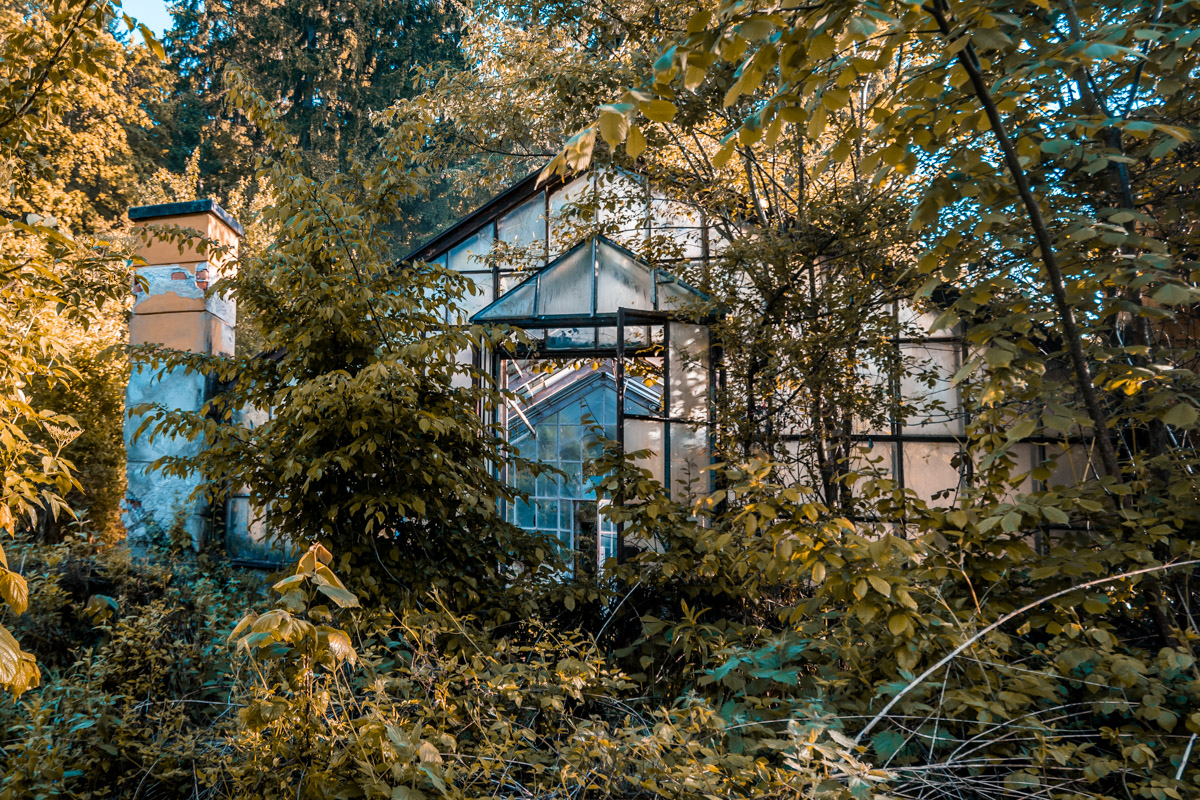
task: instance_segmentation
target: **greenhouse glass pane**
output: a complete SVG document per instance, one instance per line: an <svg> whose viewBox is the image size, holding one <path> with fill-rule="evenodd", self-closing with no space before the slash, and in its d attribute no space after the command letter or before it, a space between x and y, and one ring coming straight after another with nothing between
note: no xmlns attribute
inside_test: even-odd
<svg viewBox="0 0 1200 800"><path fill-rule="evenodd" d="M888 434L892 432L891 418L892 414L891 401L890 379L884 367L876 360L859 352L855 369L858 379L857 399L864 414L856 414L853 420L853 432L861 434ZM872 418L867 420L863 415L868 415Z"/></svg>
<svg viewBox="0 0 1200 800"><path fill-rule="evenodd" d="M433 301L433 307L441 309L444 313L447 299L445 291L440 281L439 281L425 287L423 291L424 298L428 301ZM446 254L441 255L429 263L445 268L446 264Z"/></svg>
<svg viewBox="0 0 1200 800"><path fill-rule="evenodd" d="M569 529L561 530L554 533L560 547L566 551L570 551L574 549L574 539L573 532Z"/></svg>
<svg viewBox="0 0 1200 800"><path fill-rule="evenodd" d="M585 231L594 225L595 214L593 193L591 191L591 175L586 175L571 182L552 193L549 200L550 214L551 252L552 257L568 249L580 239Z"/></svg>
<svg viewBox="0 0 1200 800"><path fill-rule="evenodd" d="M579 425L582 415L582 404L586 401L586 397L584 399L573 401L561 408L558 413L560 425Z"/></svg>
<svg viewBox="0 0 1200 800"><path fill-rule="evenodd" d="M489 224L450 250L448 254L448 265L450 269L457 271L476 271L485 269L484 257L490 252L493 239L492 226Z"/></svg>
<svg viewBox="0 0 1200 800"><path fill-rule="evenodd" d="M550 350L558 349L560 350L586 348L590 349L594 347L594 330L590 328L561 328L547 330L546 348Z"/></svg>
<svg viewBox="0 0 1200 800"><path fill-rule="evenodd" d="M497 221L497 239L515 246L529 248L536 261L540 261L543 254L538 250L544 247L546 230L544 193L539 192L536 196Z"/></svg>
<svg viewBox="0 0 1200 800"><path fill-rule="evenodd" d="M850 458L850 469L863 475L863 480L870 479L893 479L894 475L895 453L896 444L889 442L881 443L876 442L868 444L862 443L857 443L853 446ZM861 488L862 479L854 485Z"/></svg>
<svg viewBox="0 0 1200 800"><path fill-rule="evenodd" d="M532 281L515 289L494 303L491 307L487 308L475 318L480 321L487 321L493 319L527 318L533 315L536 296L536 285Z"/></svg>
<svg viewBox="0 0 1200 800"><path fill-rule="evenodd" d="M466 275L474 283L474 289L466 288L463 298L456 302L462 312L469 316L486 307L494 298L494 278L491 272L484 272Z"/></svg>
<svg viewBox="0 0 1200 800"><path fill-rule="evenodd" d="M588 316L592 313L593 268L591 260L594 242L571 251L542 272L538 279L539 285L536 312L539 316L564 315Z"/></svg>
<svg viewBox="0 0 1200 800"><path fill-rule="evenodd" d="M698 301L703 300L701 296L676 281L668 280L669 276L660 271L658 276L657 297L659 310L681 310Z"/></svg>
<svg viewBox="0 0 1200 800"><path fill-rule="evenodd" d="M651 200L651 239L655 247L663 248L663 256L693 259L702 257L704 231L699 210L678 201L656 196Z"/></svg>
<svg viewBox="0 0 1200 800"><path fill-rule="evenodd" d="M537 503L537 514L536 527L540 530L550 532L556 531L558 526L558 501L554 500L539 500Z"/></svg>
<svg viewBox="0 0 1200 800"><path fill-rule="evenodd" d="M521 469L517 474L515 482L515 488L522 493L530 496L534 495L536 483L534 475L528 469Z"/></svg>
<svg viewBox="0 0 1200 800"><path fill-rule="evenodd" d="M551 461L556 460L557 446L557 426L553 421L549 424L542 424L538 425L538 454L540 459L544 461Z"/></svg>
<svg viewBox="0 0 1200 800"><path fill-rule="evenodd" d="M700 422L708 420L709 398L709 356L708 327L671 322L670 326L670 344L668 356L668 373L670 392L668 416Z"/></svg>
<svg viewBox="0 0 1200 800"><path fill-rule="evenodd" d="M602 564L609 559L616 558L618 541L616 525L606 514L606 510L609 504L608 500L600 500L598 504L598 544L599 556Z"/></svg>
<svg viewBox="0 0 1200 800"><path fill-rule="evenodd" d="M645 243L647 217L646 190L641 182L618 170L607 170L597 174L597 191L598 221L609 237L625 246L635 249L642 247Z"/></svg>
<svg viewBox="0 0 1200 800"><path fill-rule="evenodd" d="M1069 487L1076 486L1083 482L1097 479L1096 462L1088 448L1082 445L1073 445L1068 447L1059 446L1047 446L1046 459L1051 470L1051 476L1047 483L1048 487Z"/></svg>
<svg viewBox="0 0 1200 800"><path fill-rule="evenodd" d="M611 391L600 390L591 392L581 401L581 424L588 427L599 424L603 425L615 423L615 412L612 407L606 409L606 400L615 394L615 390Z"/></svg>
<svg viewBox="0 0 1200 800"><path fill-rule="evenodd" d="M597 272L596 307L597 313L606 314L615 313L620 307L641 310L653 310L651 270L617 249L600 240L597 249Z"/></svg>
<svg viewBox="0 0 1200 800"><path fill-rule="evenodd" d="M960 366L960 345L956 343L941 343L927 342L922 344L903 345L901 349L904 362L900 383L901 395L906 413L904 428L906 432L914 431L919 433L956 435L963 433L963 420L957 390L952 378Z"/></svg>
<svg viewBox="0 0 1200 800"><path fill-rule="evenodd" d="M815 459L811 442L792 440L783 442L780 452L777 457L778 464L776 468L780 481L787 486L796 486L813 489L821 483L818 473L814 465Z"/></svg>
<svg viewBox="0 0 1200 800"><path fill-rule="evenodd" d="M501 297L531 276L528 271L515 271L507 270L499 273L499 293Z"/></svg>
<svg viewBox="0 0 1200 800"><path fill-rule="evenodd" d="M707 432L707 426L681 423L670 423L671 497L678 502L689 504L708 494L708 481L709 473L704 470L710 462Z"/></svg>
<svg viewBox="0 0 1200 800"><path fill-rule="evenodd" d="M918 311L911 303L901 300L898 304L898 321L906 328L902 331L901 336L911 336L915 333L918 336L932 335L945 337L951 335L952 331L946 328L930 335L930 327L941 313Z"/></svg>
<svg viewBox="0 0 1200 800"><path fill-rule="evenodd" d="M258 513L252 509L249 495L239 495L229 499L225 541L228 554L233 558L244 559L277 564L286 559L293 559L297 557L292 546L273 536Z"/></svg>
<svg viewBox="0 0 1200 800"><path fill-rule="evenodd" d="M626 406L626 414L649 414L663 416L663 408L661 375L658 371L661 366L661 359L645 359L645 366L658 374L644 378L638 377L627 377Z"/></svg>
<svg viewBox="0 0 1200 800"><path fill-rule="evenodd" d="M525 424L519 418L514 420L521 426L518 432L512 439L511 442L517 449L520 456L527 459L531 459L535 458L536 450L536 440L526 432Z"/></svg>
<svg viewBox="0 0 1200 800"><path fill-rule="evenodd" d="M1010 481L1021 479L1019 483L1002 496L1003 500L1009 502L1017 502L1018 496L1028 494L1034 490L1034 482L1031 473L1035 465L1037 445L1019 443L1009 448L1008 453L1014 463L1009 474Z"/></svg>
<svg viewBox="0 0 1200 800"><path fill-rule="evenodd" d="M625 343L626 347L638 348L647 346L651 342L651 338L649 328L645 326L630 326L625 328Z"/></svg>
<svg viewBox="0 0 1200 800"><path fill-rule="evenodd" d="M533 502L521 501L516 502L516 525L527 530L533 530L535 527L536 519Z"/></svg>
<svg viewBox="0 0 1200 800"><path fill-rule="evenodd" d="M601 565L606 564L609 560L617 558L617 545L618 541L616 532L601 530L598 535L598 545L600 553Z"/></svg>
<svg viewBox="0 0 1200 800"><path fill-rule="evenodd" d="M648 454L635 460L635 464L640 468L649 470L653 477L660 482L664 481L664 431L665 423L625 419L625 453L632 453L645 450Z"/></svg>
<svg viewBox="0 0 1200 800"><path fill-rule="evenodd" d="M919 498L932 503L935 494L944 490L950 490L950 497L937 500L937 505L949 505L953 503L960 480L959 470L950 463L959 450L958 444L914 441L909 440L902 444L905 487L914 491Z"/></svg>
<svg viewBox="0 0 1200 800"><path fill-rule="evenodd" d="M582 442L586 429L580 425L565 425L560 428L559 451L559 458L565 462L578 461L582 458L581 454Z"/></svg>
<svg viewBox="0 0 1200 800"><path fill-rule="evenodd" d="M561 487L561 496L572 498L583 498L582 477L582 468L580 462L564 462L559 466L566 474ZM578 447L578 440L576 444Z"/></svg>

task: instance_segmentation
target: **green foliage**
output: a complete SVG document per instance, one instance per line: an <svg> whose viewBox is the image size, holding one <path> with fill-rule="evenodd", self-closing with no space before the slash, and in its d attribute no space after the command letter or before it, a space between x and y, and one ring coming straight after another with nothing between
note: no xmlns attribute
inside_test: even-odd
<svg viewBox="0 0 1200 800"><path fill-rule="evenodd" d="M1009 634L988 633L924 687L918 707L889 709L887 723L907 744L878 732L879 756L952 772L958 790L988 794L986 783L962 758L1034 760L994 777L1008 791L1071 797L1082 779L1090 795L1178 796L1190 737L1171 733L1196 700L1159 663L1192 665L1195 643L1190 568L1196 552L1194 254L1193 193L1168 179L1194 172L1196 12L1192 5L1029 2L1019 9L972 2L916 4L833 1L784 10L730 3L688 12L677 41L659 48L651 81L607 99L566 143L550 170L578 168L627 140L626 153L664 162L699 135L690 157L712 165L704 189L729 191L744 167L745 216L769 263L775 257L769 198L778 191L850 172L866 181L849 189L860 197L878 188L902 199L920 250L899 256L922 285L915 302L941 308L934 329L963 331L972 357L953 379L965 399L969 422L960 457L966 477L960 491L935 505L896 493L890 481L851 469L832 476L859 496L850 509L897 526L865 524L877 571L845 575L846 554L805 536L794 546L813 569L814 595L787 618L812 632L836 617L844 643L814 661L847 665L852 676L896 668L869 681L897 695L934 653L951 652L1027 601L1052 598ZM1080 644L1106 666L1094 685L1054 659ZM1099 687L1126 687L1136 672L1174 688L1144 691L1142 712ZM1037 719L1041 751L1015 748L1002 731L1012 719ZM1037 470L1017 465L1014 444L1040 441L1051 458ZM953 732L964 715L998 724L997 731ZM912 772L903 792L938 792L925 775ZM1063 711L1064 731L1051 735L1042 714ZM781 175L758 166L781 151L788 167ZM867 688L850 680L845 700L857 705ZM698 541L721 542L721 524L711 523ZM779 489L768 492L768 523L778 516ZM837 441L814 420L816 446ZM1130 573L1136 576L1086 589L1093 579ZM1079 772L1047 767L1045 759L1084 765ZM765 519L748 512L745 531L752 536ZM943 734L971 744L939 749ZM1088 742L1085 757L1068 742L1075 734ZM657 539L671 541L681 511ZM836 552L838 563L824 563L815 552ZM695 608L678 618L691 630ZM1137 745L1118 746L1113 729ZM1179 704L1160 712L1167 695Z"/></svg>
<svg viewBox="0 0 1200 800"><path fill-rule="evenodd" d="M26 519L36 526L39 513L53 519L72 513L62 497L80 486L63 451L77 432L77 420L44 404L45 394L77 378L77 370L69 363L68 328L78 326L86 331L106 303L123 296L126 290L125 253L112 242L71 234L72 223L92 224L91 219L57 219L51 212L87 217L72 194L71 180L104 180L94 174L63 176L54 171L72 161L61 153L72 132L85 136L102 135L87 125L71 128L71 109L98 97L112 99L114 78L127 66L128 53L108 33L116 11L108 2L57 2L25 12L6 7L0 16L0 78L0 172L4 177L4 221L0 228L0 531L11 532ZM5 629L0 629L0 684L18 693L37 683L38 670ZM25 609L27 594L5 591L9 607ZM10 589L20 577L7 578Z"/></svg>
<svg viewBox="0 0 1200 800"><path fill-rule="evenodd" d="M5 176L5 191L1 203L8 217L33 213L50 216L77 233L97 233L119 226L126 209L139 201L139 182L151 173L159 156L148 109L161 102L170 77L151 49L123 41L117 30L125 27L114 4L73 1L30 5L8 4L0 11L0 29L4 30L3 61L4 88L0 98L0 170Z"/></svg>
<svg viewBox="0 0 1200 800"><path fill-rule="evenodd" d="M256 575L242 576L208 555L179 559L164 551L155 553L155 564L133 563L122 549L74 542L53 545L22 539L14 550L39 601L10 624L43 668L43 687L1 707L0 718L10 734L5 746L0 798L182 796L196 784L196 764L212 752L208 731L218 735L229 709L229 674L224 637L260 578Z"/></svg>
<svg viewBox="0 0 1200 800"><path fill-rule="evenodd" d="M171 128L165 167L180 172L189 159L196 158L206 195L224 195L255 174L254 158L273 146L228 100L222 75L229 67L237 70L270 101L281 104L281 123L305 154L308 165L322 178L367 155L385 128L378 115L397 101L417 94L442 64L459 62L460 6L445 2L343 2L316 4L309 2L266 3L237 0L202 2L191 0L173 6L174 27L164 36L176 76L169 107L161 114ZM429 235L448 218L438 199L408 200L404 216L393 221L408 237Z"/></svg>
<svg viewBox="0 0 1200 800"><path fill-rule="evenodd" d="M56 516L46 511L38 515L37 533L49 541L57 541L69 535L69 529L112 542L120 541L124 534L120 519L120 506L125 490L125 465L123 432L125 389L129 373L128 361L119 347L126 334L126 305L120 301L108 304L88 327L57 322L64 349L62 360L69 364L73 373L68 380L44 383L36 378L29 383L33 405L68 415L76 422L73 429L54 433L62 438L61 454L74 465L73 476L79 487L62 496L73 513Z"/></svg>
<svg viewBox="0 0 1200 800"><path fill-rule="evenodd" d="M275 584L276 610L245 618L230 636L250 658L252 679L242 689L241 732L229 740L237 755L220 779L221 796L406 798L589 792L603 797L784 796L805 784L819 789L810 775L827 777L850 766L856 791L880 779L852 755L850 743L817 708L805 709L787 730L738 731L705 699L688 695L654 710L639 708L639 685L621 673L587 637L531 618L496 627L446 609L407 610L396 618L350 607L329 608L319 591L338 582L325 565L332 556L317 545L302 558L294 575ZM837 794L826 786L820 796Z"/></svg>
<svg viewBox="0 0 1200 800"><path fill-rule="evenodd" d="M464 42L472 61L372 122L384 133L372 158L348 159L339 139L315 166L292 140L306 129L313 148L347 106L293 103L282 120L235 75L227 94L270 146L261 163L270 245L251 248L225 284L265 350L223 360L159 351L160 363L205 371L229 390L195 416L151 408L147 430L205 438L205 455L163 463L170 472L199 469L214 489L250 485L270 525L307 551L291 576L272 578L274 608L246 611L246 586L209 562L133 567L104 552L86 569L62 547L0 575L0 593L17 609L30 591L43 602L8 623L47 667L46 683L7 722L20 736L3 757L7 795L457 798L499 796L1190 798L1200 782L1195 562L1197 558L1195 248L1195 6L1108 2L888 3L831 0L784 9L748 4L490 4L478 10ZM397 223L448 165L453 181L502 180L566 141L554 168L623 164L711 221L722 249L705 263L684 263L671 241L647 242L645 257L678 270L727 313L719 326L728 379L718 398L718 491L687 508L612 447L595 466L634 555L593 582L553 582L553 548L500 520L496 501L514 497L492 466L519 462L478 415L505 399L455 356L470 346L505 346L504 333L468 328L453 309L466 281L424 264L394 265ZM860 457L852 432L903 416L894 392L861 379L873 367L897 381L933 381L896 352L895 338L921 332L888 309L906 299L964 337L967 362L952 381L967 411L956 494L921 498ZM32 503L70 490L61 453L21 451ZM272 74L271 95L304 101L310 64L293 59ZM1043 466L1022 465L1014 448L1033 441L1051 457ZM73 665L57 659L65 641L84 643ZM42 248L58 238L13 224Z"/></svg>

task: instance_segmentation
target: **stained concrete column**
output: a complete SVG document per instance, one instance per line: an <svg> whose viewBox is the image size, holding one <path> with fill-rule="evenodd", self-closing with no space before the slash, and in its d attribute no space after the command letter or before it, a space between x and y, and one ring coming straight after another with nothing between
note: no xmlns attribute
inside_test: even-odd
<svg viewBox="0 0 1200 800"><path fill-rule="evenodd" d="M234 301L221 296L206 296L206 290L234 260L243 227L211 199L191 202L135 207L128 212L129 218L140 225L180 226L199 234L196 241L182 243L152 238L139 252L146 265L136 269L143 282L135 282L133 314L130 323L130 344L159 344L170 348L208 354L233 355L236 319ZM201 482L197 476L173 477L148 468L160 456L195 456L204 446L204 441L164 436L152 437L148 430L135 442L131 441L143 418L129 414L131 409L145 402L195 412L212 396L212 381L195 373L135 364L127 386L125 432L128 483L123 517L129 545L135 553L143 551L153 536L167 533L176 522L181 524L197 550L210 535L210 510L204 498L188 499ZM230 249L228 253L201 252L200 237Z"/></svg>

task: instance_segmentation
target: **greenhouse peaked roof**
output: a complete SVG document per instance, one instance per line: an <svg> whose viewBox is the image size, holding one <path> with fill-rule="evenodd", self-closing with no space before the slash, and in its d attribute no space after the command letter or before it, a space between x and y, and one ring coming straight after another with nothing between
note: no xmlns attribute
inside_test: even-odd
<svg viewBox="0 0 1200 800"><path fill-rule="evenodd" d="M692 301L707 300L707 296L662 270L652 268L629 251L606 238L597 236L584 241L551 262L473 316L472 322L501 322L519 326L538 327L550 323L570 320L574 326L592 321L596 324L613 324L620 308L644 311L675 311Z"/></svg>

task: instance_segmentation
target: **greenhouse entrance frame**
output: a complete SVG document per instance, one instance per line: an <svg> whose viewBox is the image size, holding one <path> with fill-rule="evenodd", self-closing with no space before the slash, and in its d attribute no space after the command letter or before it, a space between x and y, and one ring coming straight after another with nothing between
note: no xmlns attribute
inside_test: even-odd
<svg viewBox="0 0 1200 800"><path fill-rule="evenodd" d="M471 322L504 324L525 331L535 343L482 353L495 385L505 386L505 361L612 361L616 395L616 440L622 457L631 452L639 453L638 466L648 469L679 500L692 500L710 493L715 418L712 394L721 375L721 349L712 340L712 316L693 321L679 311L686 301L708 298L664 271L652 268L625 249L601 237L594 237L563 254L473 316ZM631 379L647 386L637 375L654 374L661 389L657 413L638 413L628 407L627 396ZM548 276L556 270L571 271L577 285L566 299ZM615 555L619 564L626 556L624 523L617 523ZM614 293L622 300L651 307L617 304L601 294L605 285L616 287ZM622 502L622 491L612 501Z"/></svg>

